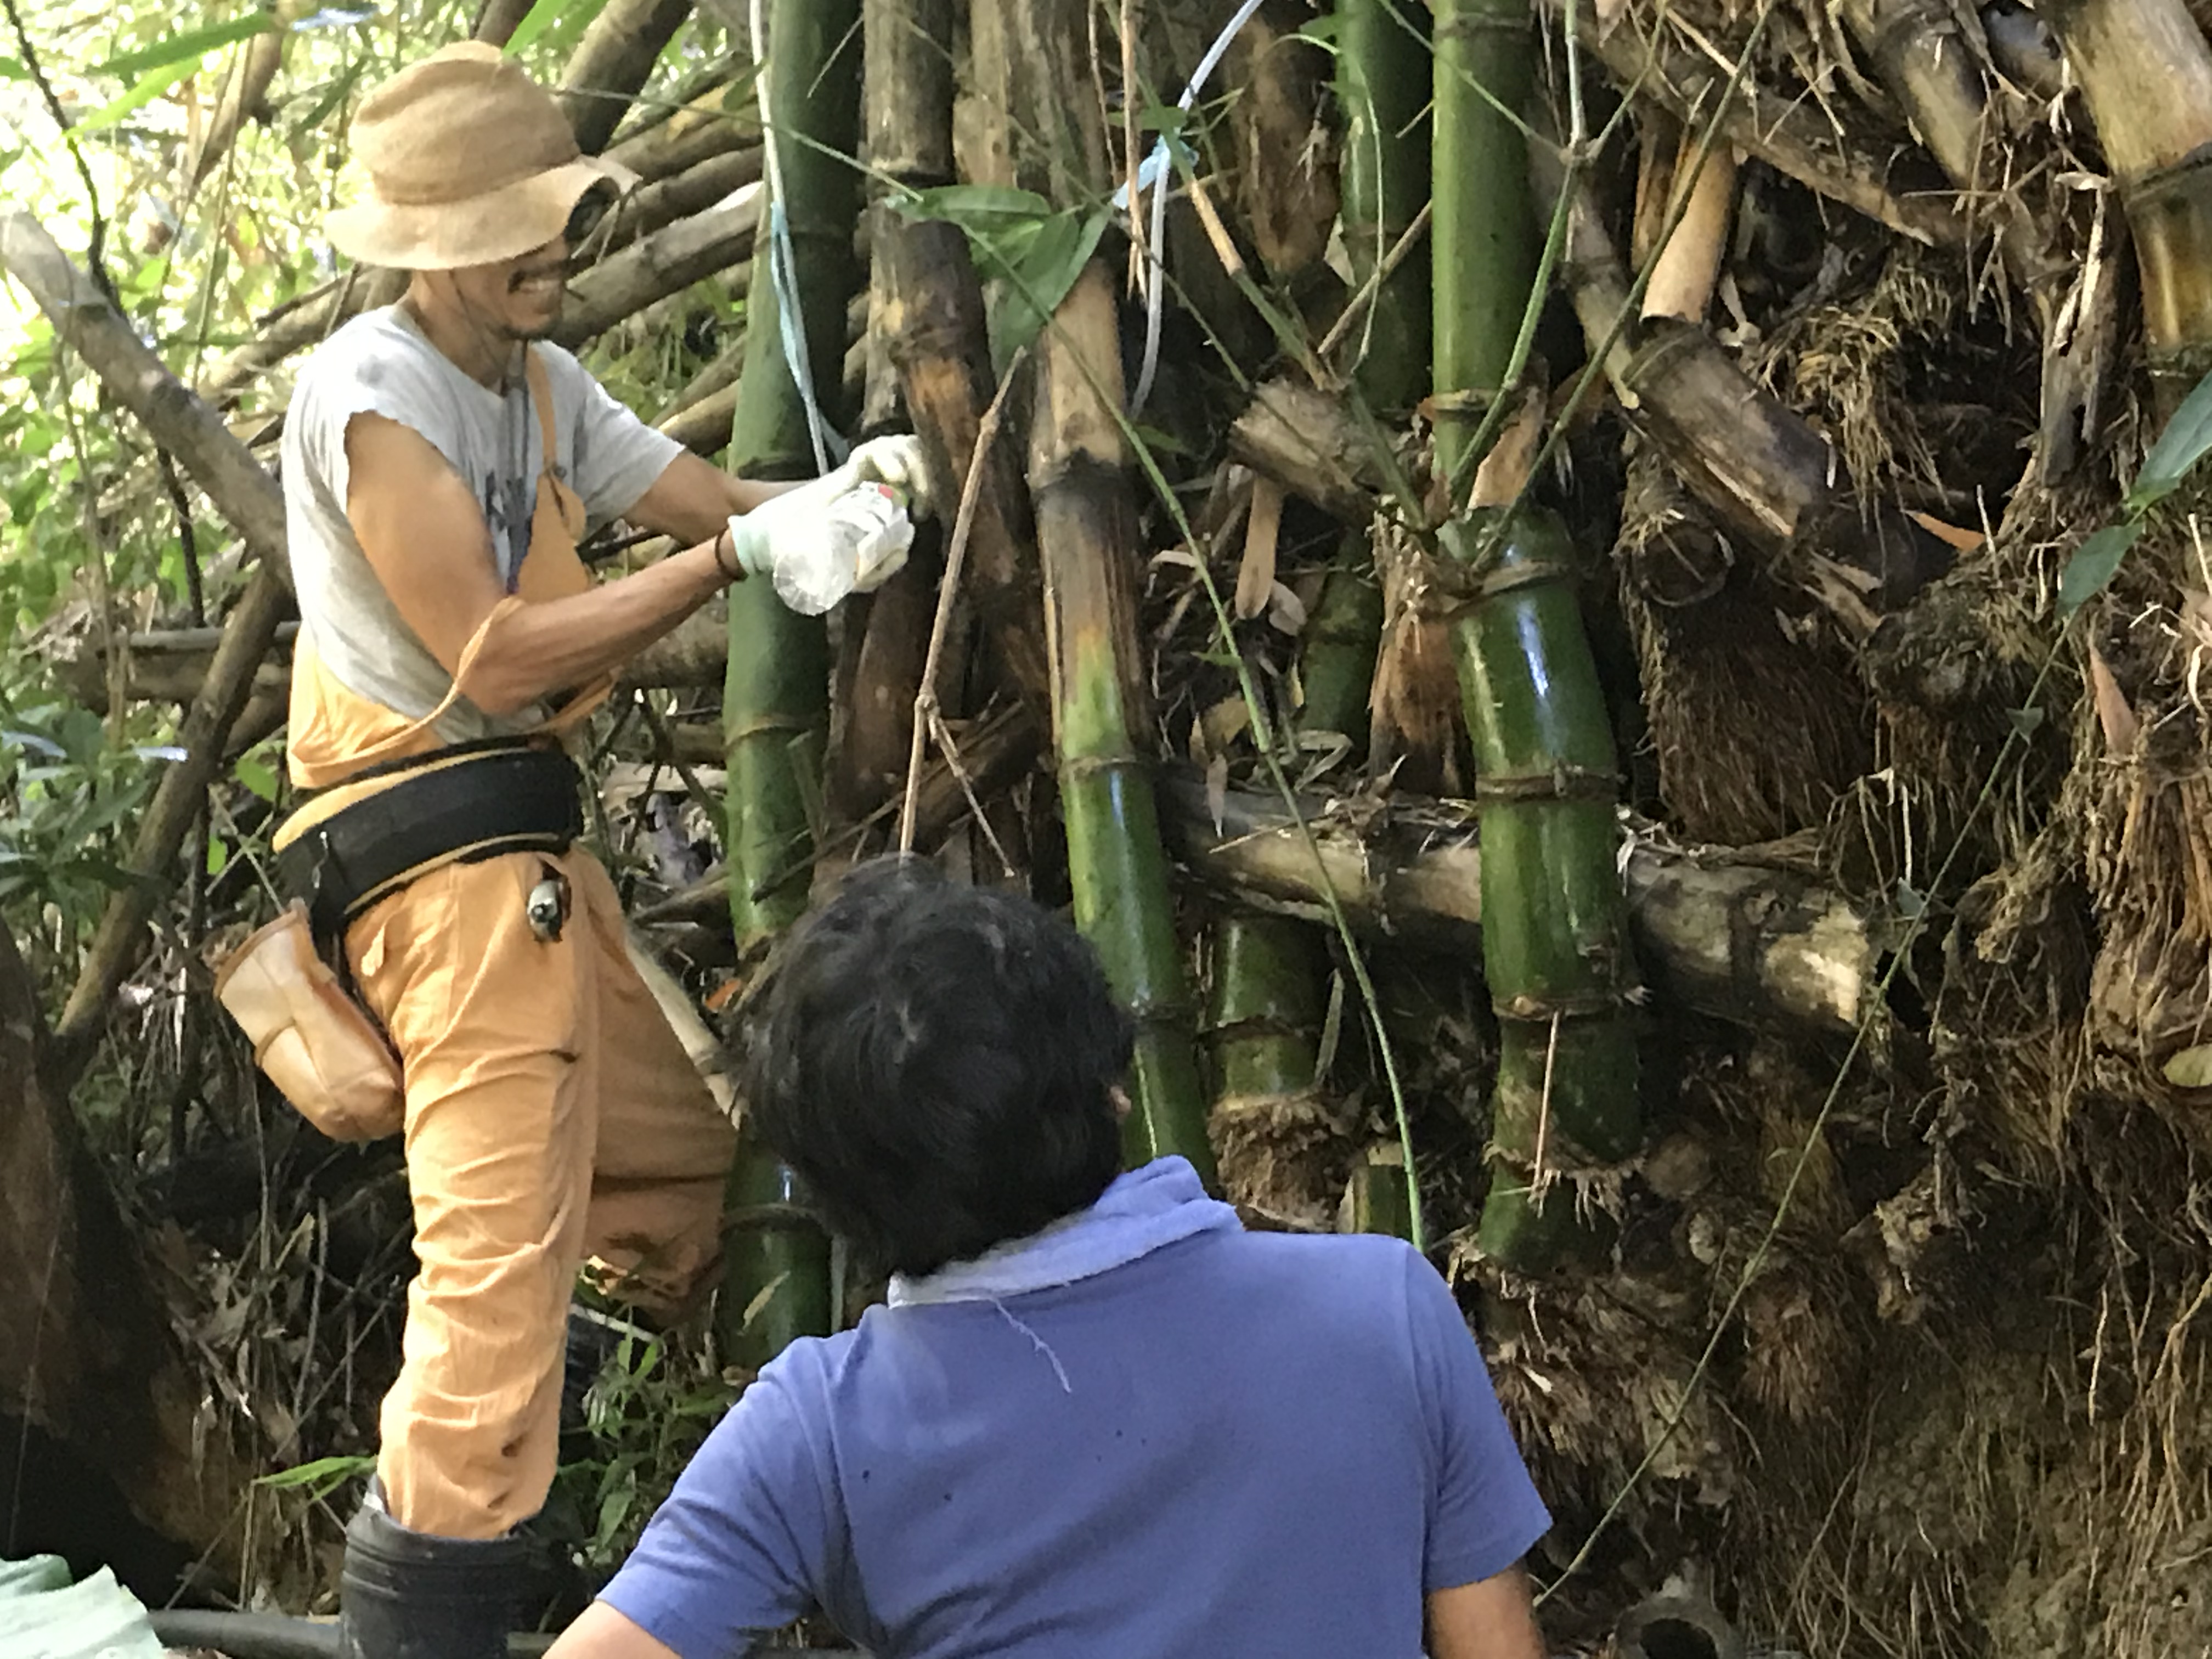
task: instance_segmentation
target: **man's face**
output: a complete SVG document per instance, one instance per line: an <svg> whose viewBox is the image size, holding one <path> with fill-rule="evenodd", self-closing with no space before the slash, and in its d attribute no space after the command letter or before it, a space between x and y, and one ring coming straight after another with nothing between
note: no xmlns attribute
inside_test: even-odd
<svg viewBox="0 0 2212 1659"><path fill-rule="evenodd" d="M497 264L464 268L449 273L466 311L480 325L495 330L510 341L533 341L547 337L562 316L568 245L564 234L517 258Z"/></svg>

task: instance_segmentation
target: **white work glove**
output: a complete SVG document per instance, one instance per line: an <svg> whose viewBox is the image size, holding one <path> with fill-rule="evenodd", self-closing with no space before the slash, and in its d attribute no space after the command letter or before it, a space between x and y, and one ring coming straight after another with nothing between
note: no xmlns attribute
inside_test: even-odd
<svg viewBox="0 0 2212 1659"><path fill-rule="evenodd" d="M913 538L913 526L894 489L883 483L848 483L839 470L727 520L735 559L748 574L769 575L782 602L802 615L821 615L853 592L872 592L903 566Z"/></svg>
<svg viewBox="0 0 2212 1659"><path fill-rule="evenodd" d="M848 487L866 483L884 483L900 493L910 513L923 517L931 510L927 470L920 439L909 434L884 436L863 441L854 448L844 464L827 477L846 478Z"/></svg>

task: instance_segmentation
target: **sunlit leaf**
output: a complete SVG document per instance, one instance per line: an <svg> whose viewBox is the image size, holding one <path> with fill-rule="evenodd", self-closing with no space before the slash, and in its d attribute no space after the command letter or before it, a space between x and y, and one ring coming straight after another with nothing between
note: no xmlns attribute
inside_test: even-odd
<svg viewBox="0 0 2212 1659"><path fill-rule="evenodd" d="M315 1487L319 1493L326 1493L349 1478L374 1471L377 1459L366 1455L343 1455L321 1458L257 1478L254 1484L265 1488L282 1489Z"/></svg>
<svg viewBox="0 0 2212 1659"><path fill-rule="evenodd" d="M76 131L88 134L112 127L184 80L198 66L200 58L195 57L186 61L172 64L151 71L119 98L77 122Z"/></svg>
<svg viewBox="0 0 2212 1659"><path fill-rule="evenodd" d="M274 803L276 793L276 777L274 767L266 761L250 756L243 756L234 763L234 773L240 783L261 799Z"/></svg>
<svg viewBox="0 0 2212 1659"><path fill-rule="evenodd" d="M606 0L537 0L509 40L505 52L511 58L544 37L550 46L580 33L603 8Z"/></svg>
<svg viewBox="0 0 2212 1659"><path fill-rule="evenodd" d="M89 72L94 76L145 76L174 68L182 73L196 67L207 53L257 34L273 31L277 26L269 14L256 9L237 18L165 38L148 46L110 58Z"/></svg>

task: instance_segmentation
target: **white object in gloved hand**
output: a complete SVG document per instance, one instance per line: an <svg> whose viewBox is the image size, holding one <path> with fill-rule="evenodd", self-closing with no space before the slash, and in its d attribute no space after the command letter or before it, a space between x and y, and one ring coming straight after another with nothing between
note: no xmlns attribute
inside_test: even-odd
<svg viewBox="0 0 2212 1659"><path fill-rule="evenodd" d="M860 488L880 488L855 479L850 461L843 467L775 495L750 512L729 517L726 529L738 567L750 575L769 575L791 553L818 535L819 522L840 498Z"/></svg>
<svg viewBox="0 0 2212 1659"><path fill-rule="evenodd" d="M835 472L728 521L738 561L748 571L769 573L780 599L799 615L822 615L852 592L871 591L902 568L913 539L913 526L896 491L881 483L867 483L823 500L823 489L838 480Z"/></svg>

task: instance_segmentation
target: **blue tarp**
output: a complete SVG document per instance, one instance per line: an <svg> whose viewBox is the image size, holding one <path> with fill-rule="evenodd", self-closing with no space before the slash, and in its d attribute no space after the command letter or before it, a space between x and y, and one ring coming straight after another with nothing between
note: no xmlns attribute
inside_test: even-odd
<svg viewBox="0 0 2212 1659"><path fill-rule="evenodd" d="M82 1582L71 1584L66 1564L58 1556L38 1556L18 1561L0 1559L0 1659L163 1659L164 1647L154 1634L146 1609L102 1567Z"/></svg>

